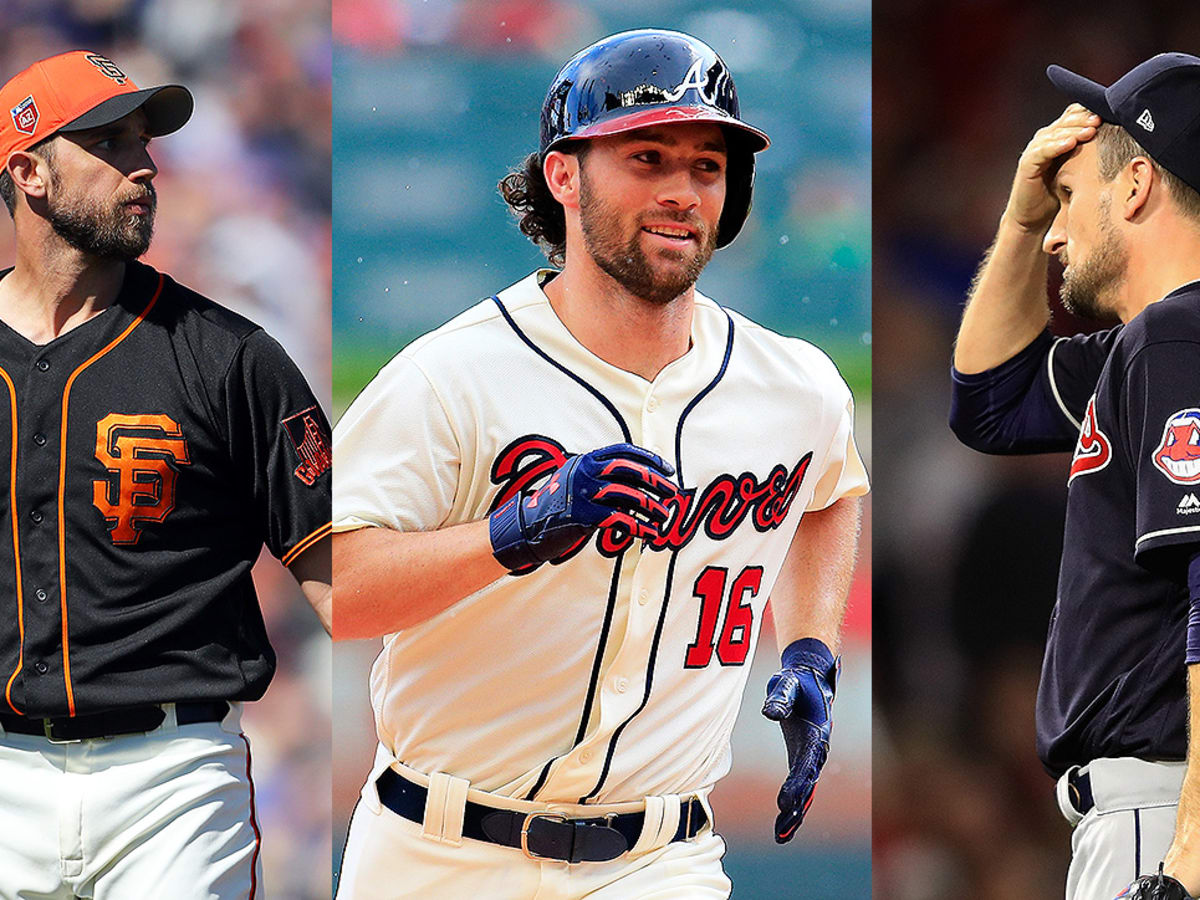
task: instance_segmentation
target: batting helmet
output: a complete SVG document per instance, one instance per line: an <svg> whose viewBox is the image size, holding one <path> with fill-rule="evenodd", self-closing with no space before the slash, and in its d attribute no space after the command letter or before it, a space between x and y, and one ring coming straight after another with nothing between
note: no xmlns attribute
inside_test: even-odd
<svg viewBox="0 0 1200 900"><path fill-rule="evenodd" d="M754 154L770 145L766 134L741 120L736 90L729 69L713 49L694 37L676 31L647 29L619 33L601 40L580 51L562 67L551 84L541 110L540 149L541 158L567 141L610 135L652 125L693 122L712 122L724 127L728 156L725 203L718 225L717 248L726 246L736 237L750 210L754 170Z"/></svg>

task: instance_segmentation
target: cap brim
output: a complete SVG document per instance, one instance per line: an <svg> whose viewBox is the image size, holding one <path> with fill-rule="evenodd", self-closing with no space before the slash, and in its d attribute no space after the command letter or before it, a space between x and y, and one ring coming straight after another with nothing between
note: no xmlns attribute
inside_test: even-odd
<svg viewBox="0 0 1200 900"><path fill-rule="evenodd" d="M770 146L770 141L765 133L736 119L698 107L672 107L650 108L619 116L610 117L586 127L569 136L568 140L591 138L621 133L654 125L703 122L709 122L737 130L745 135L751 151L757 153Z"/></svg>
<svg viewBox="0 0 1200 900"><path fill-rule="evenodd" d="M194 106L194 100L189 90L181 85L168 85L121 94L110 98L60 128L59 132L74 132L103 126L119 120L140 108L146 113L149 134L156 137L172 133L180 128L190 119Z"/></svg>
<svg viewBox="0 0 1200 900"><path fill-rule="evenodd" d="M1080 104L1106 121L1114 123L1117 121L1108 101L1105 86L1070 71L1058 65L1050 65L1046 70L1046 75L1055 87L1070 99Z"/></svg>

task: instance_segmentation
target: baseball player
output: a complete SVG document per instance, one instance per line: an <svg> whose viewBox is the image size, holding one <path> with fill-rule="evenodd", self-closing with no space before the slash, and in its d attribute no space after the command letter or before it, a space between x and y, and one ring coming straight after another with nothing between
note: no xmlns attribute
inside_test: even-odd
<svg viewBox="0 0 1200 900"><path fill-rule="evenodd" d="M1200 720L1200 426L1200 57L1167 52L1140 64L1108 88L1054 65L1046 71L1054 85L1074 101L1056 121L1037 132L1023 152L1000 228L972 289L954 352L952 427L965 443L989 453L1021 453L1072 449L1064 546L1055 610L1050 626L1037 705L1038 751L1045 768L1058 779L1058 804L1074 828L1066 897L1081 900L1121 896L1180 898L1200 892L1200 742L1187 739ZM1047 329L1046 279L1048 255L1064 263L1062 299L1079 314L1120 319L1120 326L1091 335L1055 339Z"/></svg>
<svg viewBox="0 0 1200 900"><path fill-rule="evenodd" d="M136 261L150 244L156 201L150 139L180 129L192 114L193 96L178 84L141 90L115 62L93 52L74 51L37 62L0 87L0 191L14 220L16 265L0 273L0 444L6 501L0 524L0 592L9 604L0 644L0 897L221 898L257 896L260 871L249 744L239 728L241 702L263 695L275 667L249 572L264 542L289 567L329 628L329 448L327 423L300 373L277 344L256 326Z"/></svg>
<svg viewBox="0 0 1200 900"><path fill-rule="evenodd" d="M554 78L542 107L540 148L500 184L522 227L563 268L539 270L411 344L390 362L349 408L335 430L335 637L386 637L370 681L380 746L351 825L338 888L341 898L727 897L730 889L707 795L730 766L730 735L769 597L783 655L763 712L781 722L791 765L779 797L776 838L787 842L800 824L828 750L839 638L866 478L852 437L852 396L831 362L812 345L767 331L695 291L693 284L713 252L733 241L749 212L755 154L768 146L766 135L741 120L732 76L710 46L677 31L641 30L616 34L582 50Z"/></svg>

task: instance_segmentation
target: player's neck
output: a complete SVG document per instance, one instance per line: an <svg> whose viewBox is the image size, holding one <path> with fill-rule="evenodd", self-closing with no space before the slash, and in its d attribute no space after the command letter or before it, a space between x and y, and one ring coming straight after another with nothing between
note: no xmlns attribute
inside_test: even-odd
<svg viewBox="0 0 1200 900"><path fill-rule="evenodd" d="M60 240L42 241L23 241L18 239L16 260L13 271L0 282L0 320L35 344L45 344L100 313L114 303L123 282L126 264L118 260L104 260L81 253Z"/></svg>
<svg viewBox="0 0 1200 900"><path fill-rule="evenodd" d="M568 263L563 272L545 286L545 291L558 317L577 340L591 352L611 365L652 381L665 366L684 355L689 349L695 291L690 288L673 300L663 304L649 302L633 295L595 265L588 267Z"/></svg>
<svg viewBox="0 0 1200 900"><path fill-rule="evenodd" d="M1147 307L1181 286L1200 279L1200 233L1190 229L1176 229L1148 242L1132 253L1117 308L1121 321L1127 323Z"/></svg>

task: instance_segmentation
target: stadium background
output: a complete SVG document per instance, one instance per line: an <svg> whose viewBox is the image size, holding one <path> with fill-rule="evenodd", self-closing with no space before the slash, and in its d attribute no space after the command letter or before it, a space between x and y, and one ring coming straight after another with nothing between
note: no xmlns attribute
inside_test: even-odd
<svg viewBox="0 0 1200 900"><path fill-rule="evenodd" d="M330 84L329 3L322 0L213 0L201 4L187 0L0 0L0 83L38 59L70 49L86 48L111 56L141 86L175 82L186 84L196 97L196 114L179 133L153 143L159 198L156 237L146 261L193 288L255 320L285 345L329 410ZM293 580L268 554L254 570L266 623L279 659L279 670L263 701L247 705L243 723L252 744L257 809L261 828L265 897L303 900L329 897L330 820L330 643ZM14 257L12 230L6 213L0 213L0 266L9 267Z"/></svg>
<svg viewBox="0 0 1200 900"><path fill-rule="evenodd" d="M635 6L610 0L451 0L437 4L402 0L338 0L334 4L334 409L338 415L383 363L413 338L545 263L538 251L518 232L494 186L536 144L540 103L554 71L575 51L610 32L650 25L681 28L713 44L734 71L745 119L769 132L774 146L760 157L753 212L737 242L716 255L699 282L703 292L773 328L813 340L833 355L858 397L860 449L870 451L870 6L868 0L800 0L740 3L645 0ZM870 545L865 537L844 651L845 665L835 712L833 750L809 818L794 843L779 849L771 839L776 794L787 764L778 728L758 715L766 679L778 664L773 635L765 633L735 735L733 771L713 793L718 825L730 847L726 860L737 898L848 898L868 895L870 859ZM377 640L334 647L334 765L335 855L371 760L375 737L367 697L367 667L380 648Z"/></svg>
<svg viewBox="0 0 1200 900"><path fill-rule="evenodd" d="M959 444L946 427L951 346L967 285L1002 213L1019 154L1036 129L1053 120L1066 104L1043 73L1054 62L1106 84L1158 51L1200 49L1200 7L1193 3L1093 1L1086 4L1024 0L906 0L875 3L874 271L875 391L875 567L874 896L891 900L1051 900L1062 897L1071 836L1052 799L1053 784L1035 757L1033 719L1035 693L1061 549L1068 456L984 457ZM1055 301L1055 332L1097 327L1071 319Z"/></svg>

